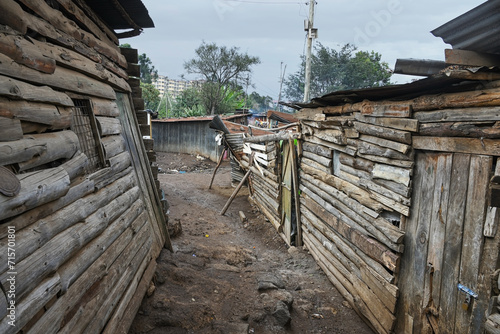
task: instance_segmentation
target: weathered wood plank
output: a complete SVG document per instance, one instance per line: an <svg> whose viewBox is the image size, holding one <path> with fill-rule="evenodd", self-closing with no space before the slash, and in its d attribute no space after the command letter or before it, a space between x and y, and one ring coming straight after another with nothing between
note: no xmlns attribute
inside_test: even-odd
<svg viewBox="0 0 500 334"><path fill-rule="evenodd" d="M16 30L22 34L26 34L27 32L28 23L24 18L24 12L19 4L12 0L5 0L0 2L0 23L8 26Z"/></svg>
<svg viewBox="0 0 500 334"><path fill-rule="evenodd" d="M376 240L369 237L358 229L356 229L352 226L346 223L341 219L332 215L326 220L322 219L331 227L347 240L351 242L368 256L380 263L393 272L397 272L399 269L399 256L395 254L387 247ZM322 212L321 206L311 199L305 198L304 203L312 212Z"/></svg>
<svg viewBox="0 0 500 334"><path fill-rule="evenodd" d="M105 23L103 22L101 18L97 16L94 12L87 4L84 0L73 0L83 11L86 15L88 15L91 20L98 25L99 29L105 32L108 37L113 43L117 45L119 44L119 40L116 36L115 32Z"/></svg>
<svg viewBox="0 0 500 334"><path fill-rule="evenodd" d="M404 154L392 149L380 146L366 142L362 141L358 141L358 153L365 155L377 156L381 158L385 158L393 160L402 160L413 161L413 150L408 155Z"/></svg>
<svg viewBox="0 0 500 334"><path fill-rule="evenodd" d="M411 146L397 142L381 138L368 135L362 135L358 138L362 141L363 141L383 147L389 148L393 150L397 151L403 154L408 154L411 150Z"/></svg>
<svg viewBox="0 0 500 334"><path fill-rule="evenodd" d="M440 137L467 137L486 138L495 139L500 138L500 122L491 121L493 122L454 122L432 123L421 123L419 133L421 136Z"/></svg>
<svg viewBox="0 0 500 334"><path fill-rule="evenodd" d="M498 208L496 207L488 207L485 221L483 235L486 237L494 238L498 231L499 215Z"/></svg>
<svg viewBox="0 0 500 334"><path fill-rule="evenodd" d="M0 323L0 332L6 334L12 334L19 333L19 329L24 327L53 297L57 295L60 290L60 278L57 273L43 281L25 298L21 300L14 299L16 302L15 306L16 306L15 314L16 318L15 322L15 326L9 325L10 318L4 317Z"/></svg>
<svg viewBox="0 0 500 334"><path fill-rule="evenodd" d="M17 231L16 239L17 245L16 260L19 262L23 260L38 249L42 247L54 237L58 234L70 228L77 223L84 220L99 209L112 201L122 193L127 191L132 188L134 179L131 174L110 186L86 197L77 200L60 210L37 221L32 225ZM6 263L0 263L0 273L7 271L7 261L2 261ZM1 245L0 250L5 251L3 254L7 254L7 245ZM3 259L4 255L0 255Z"/></svg>
<svg viewBox="0 0 500 334"><path fill-rule="evenodd" d="M112 331L120 334L124 334L128 333L143 299L156 271L157 263L153 258L145 271L132 298L125 308L119 308L112 317L102 333L104 334L108 334ZM124 305L125 303L120 304Z"/></svg>
<svg viewBox="0 0 500 334"><path fill-rule="evenodd" d="M17 99L35 102L43 102L66 107L73 107L74 105L70 97L61 92L55 91L49 87L45 86L37 86L29 84L28 83L0 75L0 95L4 96L11 99Z"/></svg>
<svg viewBox="0 0 500 334"><path fill-rule="evenodd" d="M65 195L69 189L70 180L66 171L59 167L18 175L21 185L21 191L16 197L7 197L0 194L0 220L2 220L17 215L34 208L57 199ZM5 256L4 254L0 256Z"/></svg>
<svg viewBox="0 0 500 334"><path fill-rule="evenodd" d="M40 42L34 39L30 39L31 43L35 44L41 54L54 60L60 66L66 67L72 70L89 75L91 77L106 82L115 87L125 91L130 92L131 88L123 77L115 73L120 71L108 69L111 65L105 66L107 62L103 61L98 63L88 58L73 50L48 43Z"/></svg>
<svg viewBox="0 0 500 334"><path fill-rule="evenodd" d="M30 291L38 285L42 280L55 271L78 251L106 229L110 221L112 221L122 214L139 196L139 187L135 187L130 190L94 213L82 222L76 223L73 227L62 232L57 235L22 261L16 263L17 275L16 297L22 298ZM0 282L6 284L8 276L7 272L0 275Z"/></svg>
<svg viewBox="0 0 500 334"><path fill-rule="evenodd" d="M355 203L352 199L347 198L333 188L319 182L313 178L308 176L303 176L303 183L300 187L308 190L308 195L325 208L328 212L337 217L342 217L345 221L350 222L351 227L359 227L362 233L372 236L393 250L400 252L398 244L402 242L403 236L403 232L382 218L378 218L374 220L370 215L362 213L363 206Z"/></svg>
<svg viewBox="0 0 500 334"><path fill-rule="evenodd" d="M61 278L61 289L62 293L66 293L70 287L104 252L120 235L136 221L141 222L138 231L142 225L147 223L147 218L145 214L142 214L144 210L144 204L139 198L119 217L113 221L103 233L93 240L59 268L58 272Z"/></svg>
<svg viewBox="0 0 500 334"><path fill-rule="evenodd" d="M393 181L404 185L404 186L408 187L411 181L411 177L412 171L411 169L401 168L396 167L382 164L375 164L371 172L373 179L381 179Z"/></svg>
<svg viewBox="0 0 500 334"><path fill-rule="evenodd" d="M364 154L360 152L358 152L358 156L367 160L393 166L405 168L413 168L414 163L413 160L403 160L387 158L382 156L375 155L369 154Z"/></svg>
<svg viewBox="0 0 500 334"><path fill-rule="evenodd" d="M464 221L459 282L468 287L474 291L478 291L479 270L481 263L482 252L480 251L484 246L483 227L486 216L487 202L487 198L486 194L488 189L493 160L492 156L481 156L473 155L471 158L470 171L466 204ZM469 331L472 333L479 331L485 319L484 311L479 311L482 315L475 315L475 321L472 325L470 315L461 309L464 296L459 294L456 306L455 331L460 332L465 332ZM490 299L483 295L486 300ZM473 324L475 329L470 328Z"/></svg>
<svg viewBox="0 0 500 334"><path fill-rule="evenodd" d="M370 116L375 117L388 117L403 118L407 118L411 116L412 108L408 103L402 102L372 102L368 101L362 103L361 114Z"/></svg>
<svg viewBox="0 0 500 334"><path fill-rule="evenodd" d="M428 247L427 262L429 266L429 271L427 276L426 274L423 304L430 312L429 317L435 317L434 312L440 308L441 292L441 279L443 271L443 264L444 248L446 232L446 223L445 219L448 214L448 204L450 193L450 183L452 168L453 156L450 154L443 154L432 158L437 159L436 164L435 177L432 203L427 203L427 205L432 206L428 242Z"/></svg>
<svg viewBox="0 0 500 334"><path fill-rule="evenodd" d="M90 16L93 11L89 11L85 12L77 6L75 5L74 1L70 0L57 0L58 3L80 23L80 26L83 26L89 30L93 34L102 41L108 44L114 45L118 45L118 40L115 35L112 41L109 39L107 34L102 30L102 27L98 27L97 25L87 14L87 12Z"/></svg>
<svg viewBox="0 0 500 334"><path fill-rule="evenodd" d="M30 210L7 221L9 224L0 224L0 239L7 237L8 226L13 226L17 232L41 219L46 217L61 209L79 199L93 192L94 190L94 184L92 180L85 179L84 181L71 187L65 195L53 201Z"/></svg>
<svg viewBox="0 0 500 334"><path fill-rule="evenodd" d="M348 154L348 155L355 156L357 152L357 148L352 146L344 146L340 145L320 139L314 136L304 136L304 142L308 143L307 142L319 145L325 146L331 149Z"/></svg>
<svg viewBox="0 0 500 334"><path fill-rule="evenodd" d="M373 117L361 114L362 113L355 113L354 115L356 120L360 122L394 129L398 130L414 132L419 132L419 123L418 119L397 118L385 117Z"/></svg>
<svg viewBox="0 0 500 334"><path fill-rule="evenodd" d="M448 214L446 218L446 238L444 246L442 275L441 276L441 292L440 305L439 328L440 332L454 331L455 325L455 315L458 299L460 298L457 287L460 270L460 258L456 255L461 253L466 202L470 163L470 155L454 154L450 183L450 195L448 203ZM462 310L461 305L458 310Z"/></svg>
<svg viewBox="0 0 500 334"><path fill-rule="evenodd" d="M85 154L78 151L70 160L62 164L61 167L65 169L69 176L71 181L72 181L78 176L79 176L84 173L86 166L87 168L88 162L88 158Z"/></svg>
<svg viewBox="0 0 500 334"><path fill-rule="evenodd" d="M106 160L108 160L116 155L125 151L125 143L124 138L120 135L114 135L112 136L108 136L101 139L101 141L103 145L106 158Z"/></svg>
<svg viewBox="0 0 500 334"><path fill-rule="evenodd" d="M92 106L95 116L117 117L120 115L120 112L117 105L116 101L113 101L108 99L92 98Z"/></svg>
<svg viewBox="0 0 500 334"><path fill-rule="evenodd" d="M446 152L451 152L471 154L478 154L500 156L500 141L493 139L464 138L434 137L419 137L415 136L413 139L413 146L415 149Z"/></svg>
<svg viewBox="0 0 500 334"><path fill-rule="evenodd" d="M16 169L22 171L60 159L64 158L68 159L72 158L79 149L79 140L75 133L71 131L61 131L59 132L47 133L36 135L29 135L20 140L8 142L0 142L0 165L5 165L16 164Z"/></svg>
<svg viewBox="0 0 500 334"><path fill-rule="evenodd" d="M16 119L12 119L0 116L0 142L15 141L19 140L23 138L23 131L20 120Z"/></svg>
<svg viewBox="0 0 500 334"><path fill-rule="evenodd" d="M70 128L71 124L71 108L67 107L59 107L45 103L32 102L16 100L11 100L0 97L0 116L8 118L14 118L22 121L23 132L26 134L24 121L27 121L31 123L38 123L46 125L45 129L57 130Z"/></svg>
<svg viewBox="0 0 500 334"><path fill-rule="evenodd" d="M55 60L42 54L38 48L21 36L7 35L0 32L0 53L1 53L15 61L17 64L21 64L32 69L45 73L50 74L54 73L56 66Z"/></svg>
<svg viewBox="0 0 500 334"><path fill-rule="evenodd" d="M467 122L496 121L500 121L500 107L475 107L470 108L457 108L440 110L417 112L413 115L419 122L424 123L451 122Z"/></svg>
<svg viewBox="0 0 500 334"><path fill-rule="evenodd" d="M52 87L67 90L81 94L83 93L88 95L111 99L112 100L116 99L116 95L111 86L74 71L57 66L53 74L48 74L37 71L18 64L5 55L0 54L0 72L4 74L27 82L51 86Z"/></svg>
<svg viewBox="0 0 500 334"><path fill-rule="evenodd" d="M500 104L500 94L497 88L491 88L489 89L479 89L472 91L460 92L447 94L427 95L416 98L411 102L412 106L414 112L423 111L433 111L443 109L456 109L480 107L498 107Z"/></svg>
<svg viewBox="0 0 500 334"><path fill-rule="evenodd" d="M137 250L137 244L131 241L134 237L138 237L137 233L131 228L127 228L110 247L105 249L103 254L73 283L65 294L59 297L53 306L47 310L32 330L27 333L31 334L40 333L54 333L59 331L63 323L71 318L72 309L79 304L82 299L91 292L92 287L110 273L112 266L119 257L125 257L121 261L130 262ZM143 226L142 223L137 226Z"/></svg>
<svg viewBox="0 0 500 334"><path fill-rule="evenodd" d="M375 125L355 121L353 124L356 130L360 133L373 136L395 141L407 144L412 144L412 136L411 132L403 131Z"/></svg>
<svg viewBox="0 0 500 334"><path fill-rule="evenodd" d="M34 0L19 0L25 5L37 13L37 14L56 28L68 34L72 37L78 40L82 40L87 45L94 48L97 51L105 55L117 63L124 68L128 67L124 56L120 52L118 46L113 43L108 43L101 41L79 28L77 24L63 15L60 11L50 7L47 3Z"/></svg>

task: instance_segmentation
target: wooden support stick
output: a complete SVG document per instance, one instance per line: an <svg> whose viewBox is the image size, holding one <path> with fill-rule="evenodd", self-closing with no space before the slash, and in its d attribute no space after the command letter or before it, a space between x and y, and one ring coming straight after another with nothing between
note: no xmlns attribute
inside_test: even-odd
<svg viewBox="0 0 500 334"><path fill-rule="evenodd" d="M296 241L295 245L298 247L302 246L302 233L300 212L299 189L298 172L297 167L296 154L294 142L291 137L288 139L289 145L291 162L293 183L293 187L295 206L297 230Z"/></svg>
<svg viewBox="0 0 500 334"><path fill-rule="evenodd" d="M216 166L213 174L211 180L210 184L208 188L209 189L211 189L216 173L221 164L225 153L227 149L227 147L224 147L217 165Z"/></svg>
<svg viewBox="0 0 500 334"><path fill-rule="evenodd" d="M220 215L224 215L227 210L234 199L246 180L249 176L252 171L249 169L241 181L238 185L224 207L220 213ZM250 159L250 166L254 165L253 164L254 153L252 152Z"/></svg>

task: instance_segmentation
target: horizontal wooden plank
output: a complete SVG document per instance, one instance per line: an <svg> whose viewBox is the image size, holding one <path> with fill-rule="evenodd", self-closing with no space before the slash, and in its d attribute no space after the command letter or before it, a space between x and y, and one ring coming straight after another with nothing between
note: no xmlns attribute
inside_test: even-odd
<svg viewBox="0 0 500 334"><path fill-rule="evenodd" d="M23 130L21 125L21 121L17 119L13 119L0 116L0 142L10 141L14 141L19 140L23 138Z"/></svg>
<svg viewBox="0 0 500 334"><path fill-rule="evenodd" d="M4 96L10 99L22 100L48 103L60 106L73 107L74 103L69 96L61 92L55 91L49 87L45 86L37 86L21 81L1 75L0 76L0 95Z"/></svg>
<svg viewBox="0 0 500 334"><path fill-rule="evenodd" d="M52 74L43 73L38 71L18 64L7 56L0 54L0 73L18 79L32 83L46 85L64 90L68 90L79 94L83 94L105 98L113 100L116 99L116 94L112 87L106 84L74 71L56 66L55 72Z"/></svg>
<svg viewBox="0 0 500 334"><path fill-rule="evenodd" d="M453 122L431 123L421 123L419 133L421 136L454 137L465 137L488 138L493 139L500 138L500 121L493 121L489 122L486 121L482 122Z"/></svg>
<svg viewBox="0 0 500 334"><path fill-rule="evenodd" d="M380 126L358 122L353 122L353 123L356 130L363 134L369 135L399 142L407 144L411 144L412 136L410 132L393 129L388 128Z"/></svg>
<svg viewBox="0 0 500 334"><path fill-rule="evenodd" d="M466 122L489 121L500 121L500 107L475 107L470 108L456 108L439 110L415 112L413 117L422 123L435 122Z"/></svg>
<svg viewBox="0 0 500 334"><path fill-rule="evenodd" d="M377 117L367 116L360 113L355 113L354 115L357 121L361 122L394 129L413 132L418 132L419 128L419 123L418 119L399 118L383 117Z"/></svg>
<svg viewBox="0 0 500 334"><path fill-rule="evenodd" d="M459 137L450 138L448 137L424 137L416 136L413 140L413 147L416 149L434 151L451 152L486 155L500 156L500 140L492 139L463 138Z"/></svg>
<svg viewBox="0 0 500 334"><path fill-rule="evenodd" d="M473 66L484 66L493 67L497 66L500 62L500 56L497 54L493 54L474 51L455 49L445 49L445 61L447 64L451 64Z"/></svg>
<svg viewBox="0 0 500 334"><path fill-rule="evenodd" d="M0 24L3 24L12 28L24 35L27 33L28 22L24 19L23 15L24 11L18 3L12 0L4 0L0 2Z"/></svg>
<svg viewBox="0 0 500 334"><path fill-rule="evenodd" d="M387 117L406 118L411 116L411 107L408 103L400 102L363 102L361 109L361 113L364 115L368 115L374 117Z"/></svg>

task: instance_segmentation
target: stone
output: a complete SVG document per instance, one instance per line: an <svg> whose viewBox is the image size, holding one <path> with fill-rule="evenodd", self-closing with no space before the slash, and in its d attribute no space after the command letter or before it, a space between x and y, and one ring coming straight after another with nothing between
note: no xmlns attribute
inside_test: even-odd
<svg viewBox="0 0 500 334"><path fill-rule="evenodd" d="M279 277L275 275L270 274L266 274L258 279L258 289L259 291L263 290L274 289L284 289L285 285L281 277Z"/></svg>
<svg viewBox="0 0 500 334"><path fill-rule="evenodd" d="M285 303L286 306L287 304L288 309L291 310L294 299L291 293L285 290L275 290L270 293L270 296L279 301L281 301Z"/></svg>
<svg viewBox="0 0 500 334"><path fill-rule="evenodd" d="M272 314L280 326L285 327L289 325L291 321L291 316L288 307L284 302L280 301L278 301L275 308L274 312Z"/></svg>

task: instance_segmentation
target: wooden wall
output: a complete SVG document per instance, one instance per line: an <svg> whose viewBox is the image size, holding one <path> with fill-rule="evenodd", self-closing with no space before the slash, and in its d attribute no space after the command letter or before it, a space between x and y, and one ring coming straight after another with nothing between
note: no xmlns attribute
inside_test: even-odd
<svg viewBox="0 0 500 334"><path fill-rule="evenodd" d="M498 217L496 209L498 182L493 177L500 146L499 117L500 94L498 82L477 83L476 89L446 94L421 96L411 100L399 101L364 102L312 109L302 109L302 129L303 151L300 167L301 215L304 242L332 282L359 314L363 316L377 333L479 333L487 325L491 333L497 333L500 316L498 312L498 276L499 236L497 232ZM466 302L467 289L477 295Z"/></svg>
<svg viewBox="0 0 500 334"><path fill-rule="evenodd" d="M81 1L53 1L52 8L45 1L25 0L2 0L0 4L0 165L14 174L12 183L20 182L20 192L0 196L0 282L4 289L0 296L0 333L54 333L58 332L89 333L126 333L155 270L155 260L168 237L165 230L165 218L160 212L151 187L149 166L133 111L127 61L120 51L115 34ZM88 101L96 120L94 135L98 146L102 147L102 165L94 170L88 170L89 161L83 141L75 132L75 99ZM15 319L6 307L15 302ZM15 286L15 298L8 297L5 293ZM11 253L16 254L11 263L7 263ZM10 284L13 274L15 278L15 285Z"/></svg>

